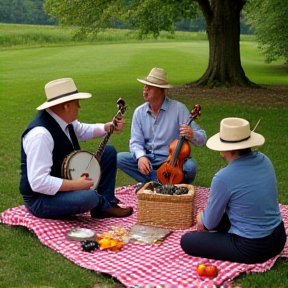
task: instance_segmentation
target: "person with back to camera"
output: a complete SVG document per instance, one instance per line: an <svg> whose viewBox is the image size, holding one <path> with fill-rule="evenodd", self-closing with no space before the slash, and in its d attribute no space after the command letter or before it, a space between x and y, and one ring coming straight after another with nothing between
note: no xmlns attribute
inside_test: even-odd
<svg viewBox="0 0 288 288"><path fill-rule="evenodd" d="M206 141L206 136L205 131L198 126L193 120L190 125L182 124L186 123L190 113L186 106L178 101L170 99L166 96L166 89L172 88L168 81L167 73L162 68L153 68L145 80L136 79L144 85L143 92L143 97L146 102L135 109L132 120L131 131L131 138L129 144L130 152L119 152L117 155L117 167L142 184L152 181L158 181L157 176L157 169L166 161L169 154L169 145L176 139L182 136L190 142L198 146L203 146ZM183 166L184 177L182 183L191 184L193 183L197 170L196 162L189 156Z"/></svg>
<svg viewBox="0 0 288 288"><path fill-rule="evenodd" d="M193 256L235 262L251 264L264 262L280 253L283 249L286 242L286 233L279 208L276 175L272 164L268 157L259 151L252 151L251 147L262 146L265 141L264 137L250 129L250 124L246 119L232 117L223 119L220 124L220 132L210 138L206 144L208 148L221 152L221 156L229 162L227 166L223 168L215 174L212 180L208 202L206 208L197 214L197 231L188 232L182 236L180 244L185 253Z"/></svg>
<svg viewBox="0 0 288 288"><path fill-rule="evenodd" d="M21 168L20 191L23 197L25 207L34 215L41 218L60 218L90 211L92 218L125 217L132 214L132 207L123 208L117 205L117 200L114 193L117 168L117 153L113 145L107 145L100 160L101 176L97 190L93 189L94 182L87 175L74 179L69 180L62 177L62 168L63 162L67 155L80 148L77 138L83 141L103 136L110 130L111 125L115 125L115 131L121 131L125 125L123 119L115 119L116 123L110 122L103 124L90 124L82 123L77 120L78 112L80 108L79 99L91 98L91 93L78 92L74 82L71 78L62 78L50 82L45 85L47 101L37 108L39 111L22 135L21 148Z"/></svg>

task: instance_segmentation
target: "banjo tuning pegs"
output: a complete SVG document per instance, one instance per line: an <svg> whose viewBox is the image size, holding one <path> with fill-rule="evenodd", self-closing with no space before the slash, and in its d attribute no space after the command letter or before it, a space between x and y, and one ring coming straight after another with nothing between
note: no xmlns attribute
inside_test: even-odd
<svg viewBox="0 0 288 288"><path fill-rule="evenodd" d="M120 97L117 101L118 113L121 112L119 113L124 114L126 110L127 107L125 105L125 101L121 98Z"/></svg>
<svg viewBox="0 0 288 288"><path fill-rule="evenodd" d="M117 106L120 107L120 108L125 106L125 101L121 98L120 97L117 101Z"/></svg>

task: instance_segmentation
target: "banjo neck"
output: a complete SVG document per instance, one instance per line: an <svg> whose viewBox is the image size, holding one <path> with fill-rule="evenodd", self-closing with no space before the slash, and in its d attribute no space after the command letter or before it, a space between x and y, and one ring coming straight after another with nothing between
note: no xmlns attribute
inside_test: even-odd
<svg viewBox="0 0 288 288"><path fill-rule="evenodd" d="M125 101L121 98L120 97L117 101L118 112L117 113L114 117L112 122L114 123L110 126L110 128L109 132L107 132L103 139L100 143L98 147L98 148L94 154L94 156L100 164L101 157L105 148L105 147L109 140L111 135L113 134L114 128L117 125L116 120L117 119L122 119L127 107L125 105Z"/></svg>
<svg viewBox="0 0 288 288"><path fill-rule="evenodd" d="M112 135L114 129L115 128L111 129L113 126L112 124L110 130L107 134L106 132L106 134L102 141L100 143L98 147L98 148L94 154L94 157L98 160L96 161L100 162L101 158L102 155L105 147L109 140L111 135Z"/></svg>

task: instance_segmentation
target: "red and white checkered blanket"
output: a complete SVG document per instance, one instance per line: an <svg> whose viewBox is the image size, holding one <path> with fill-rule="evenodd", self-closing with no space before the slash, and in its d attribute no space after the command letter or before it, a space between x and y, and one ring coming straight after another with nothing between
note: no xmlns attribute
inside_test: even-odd
<svg viewBox="0 0 288 288"><path fill-rule="evenodd" d="M134 185L121 187L116 189L116 196L126 205L133 206L135 212L130 217L122 218L92 219L89 214L81 215L76 216L70 220L53 220L36 218L28 212L24 206L20 206L8 209L1 214L1 220L3 224L24 226L34 232L42 243L58 252L79 266L99 272L109 274L116 278L126 286L144 286L150 284L152 287L161 284L165 287L179 287L184 288L203 287L209 283L219 287L228 282L242 273L259 272L263 272L272 268L278 257L288 257L288 242L282 253L262 264L243 264L213 260L204 258L194 257L185 254L180 247L180 239L182 235L188 231L196 229L192 227L188 230L176 230L165 239L161 245L153 244L142 245L133 243L126 244L120 251L116 252L98 249L91 252L86 252L82 251L80 242L67 240L66 233L73 228L79 227L93 229L97 234L106 232L113 226L120 226L128 229L137 222L137 201ZM197 275L195 269L199 263L209 263L217 266L219 270L218 276L212 280L204 279L200 279ZM195 187L196 192L194 213L196 214L198 210L205 207L209 193L209 188L199 187ZM288 234L288 206L279 204L287 232Z"/></svg>

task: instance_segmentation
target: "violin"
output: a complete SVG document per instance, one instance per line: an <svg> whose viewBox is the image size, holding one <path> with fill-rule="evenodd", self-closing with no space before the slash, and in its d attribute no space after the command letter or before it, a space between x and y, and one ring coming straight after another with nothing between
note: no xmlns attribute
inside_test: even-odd
<svg viewBox="0 0 288 288"><path fill-rule="evenodd" d="M169 184L177 184L181 183L184 177L183 166L184 162L189 156L191 151L191 147L187 140L186 140L184 136L181 136L180 140L176 139L170 144L169 149L169 154L167 160L161 165L157 171L157 177L160 183L164 185ZM192 120L201 115L201 105L195 104L193 109L190 114L189 118L185 124L189 126Z"/></svg>

